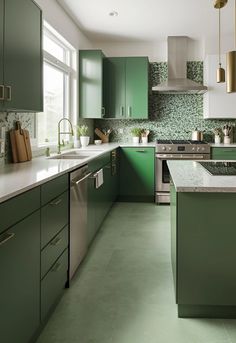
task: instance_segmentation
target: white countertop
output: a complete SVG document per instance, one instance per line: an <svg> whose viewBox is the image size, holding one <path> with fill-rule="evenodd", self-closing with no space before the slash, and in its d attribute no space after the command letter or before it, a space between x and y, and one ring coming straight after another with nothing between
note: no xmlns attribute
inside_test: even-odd
<svg viewBox="0 0 236 343"><path fill-rule="evenodd" d="M201 164L195 161L179 161L175 160L173 161L168 161L168 166L177 192L213 192L232 193L236 193L236 176L214 176L209 173Z"/></svg>
<svg viewBox="0 0 236 343"><path fill-rule="evenodd" d="M17 164L7 164L0 169L0 203L44 183L61 175L76 169L103 154L119 147L134 147L138 148L147 147L155 147L155 142L152 143L142 144L125 143L127 144L110 143L98 145L90 145L84 149L75 149L62 152L62 154L75 150L79 150L82 152L93 150L94 151L93 155L87 158L69 160L51 159L44 156L35 158L31 161ZM52 154L50 157L56 156L56 154Z"/></svg>
<svg viewBox="0 0 236 343"><path fill-rule="evenodd" d="M236 143L225 144L223 143L216 144L214 143L210 143L211 148L212 147L227 148L236 148Z"/></svg>

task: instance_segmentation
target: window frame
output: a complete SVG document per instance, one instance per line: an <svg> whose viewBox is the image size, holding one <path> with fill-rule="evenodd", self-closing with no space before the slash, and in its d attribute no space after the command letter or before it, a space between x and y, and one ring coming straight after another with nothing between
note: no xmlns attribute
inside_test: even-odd
<svg viewBox="0 0 236 343"><path fill-rule="evenodd" d="M78 67L77 60L78 54L76 50L70 43L66 41L64 37L59 34L54 28L45 21L44 20L43 27L43 37L45 35L54 42L63 48L64 52L65 62L63 62L45 50L43 50L43 69L45 63L54 68L63 72L64 76L64 85L63 118L67 118L71 120L73 124L76 124L75 119L76 118L77 104L78 100L74 101L74 96L77 100L76 93L77 90L75 86L78 80L78 75L77 71ZM38 148L42 148L46 146L50 146L53 147L57 146L57 142L47 142L43 143L38 141L38 124L37 113L35 116L35 136L34 145L37 145ZM67 123L65 121L62 127L65 131ZM68 77L68 84L66 87L66 77ZM65 93L69 93L67 97ZM68 89L65 88L68 87Z"/></svg>

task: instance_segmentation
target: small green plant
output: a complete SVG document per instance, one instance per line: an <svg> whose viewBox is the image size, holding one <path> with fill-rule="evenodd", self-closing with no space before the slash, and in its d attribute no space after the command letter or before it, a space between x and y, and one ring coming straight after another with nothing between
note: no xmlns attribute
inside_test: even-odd
<svg viewBox="0 0 236 343"><path fill-rule="evenodd" d="M217 135L221 135L222 133L222 129L220 128L214 128L213 131L214 134Z"/></svg>
<svg viewBox="0 0 236 343"><path fill-rule="evenodd" d="M79 137L82 136L88 136L88 130L89 130L87 125L80 125L82 126L77 126L77 133Z"/></svg>
<svg viewBox="0 0 236 343"><path fill-rule="evenodd" d="M135 129L135 127L131 129L131 133L133 137L140 137L141 133L142 133L142 129L136 127Z"/></svg>

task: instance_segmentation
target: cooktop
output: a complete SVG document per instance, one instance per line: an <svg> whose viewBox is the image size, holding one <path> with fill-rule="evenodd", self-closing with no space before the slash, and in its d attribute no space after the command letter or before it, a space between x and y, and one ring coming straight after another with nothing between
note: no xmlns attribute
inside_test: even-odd
<svg viewBox="0 0 236 343"><path fill-rule="evenodd" d="M211 175L218 176L232 176L236 175L236 162L200 162L200 163Z"/></svg>

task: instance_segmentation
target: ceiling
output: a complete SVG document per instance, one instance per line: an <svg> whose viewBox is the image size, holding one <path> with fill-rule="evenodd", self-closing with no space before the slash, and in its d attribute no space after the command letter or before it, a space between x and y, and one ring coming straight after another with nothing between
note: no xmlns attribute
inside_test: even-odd
<svg viewBox="0 0 236 343"><path fill-rule="evenodd" d="M168 35L186 35L193 39L202 39L212 37L217 35L218 15L218 11L213 8L214 0L114 0L57 0L60 4L86 34L91 40L104 40L143 41L152 41L165 40ZM222 9L222 35L228 35L233 33L233 12L234 0L229 0L227 6ZM120 14L116 17L108 16L111 11L116 11Z"/></svg>

